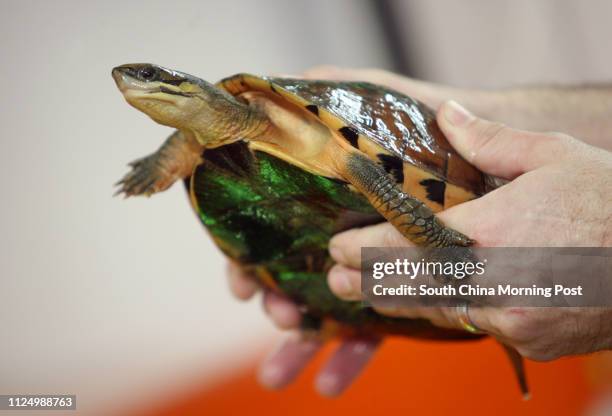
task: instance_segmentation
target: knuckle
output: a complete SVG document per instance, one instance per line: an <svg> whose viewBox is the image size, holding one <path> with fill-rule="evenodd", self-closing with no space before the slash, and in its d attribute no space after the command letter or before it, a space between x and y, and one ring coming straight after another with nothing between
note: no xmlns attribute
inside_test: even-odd
<svg viewBox="0 0 612 416"><path fill-rule="evenodd" d="M476 119L477 120L471 121L472 125L468 126L468 129L472 131L472 140L473 146L472 151L471 162L477 164L479 159L491 152L491 147L495 145L496 141L504 136L508 132L508 127L501 123L484 121Z"/></svg>
<svg viewBox="0 0 612 416"><path fill-rule="evenodd" d="M583 143L568 134L561 132L552 131L539 135L539 143L548 147L548 152L552 151L556 151L559 155L573 153L579 150Z"/></svg>
<svg viewBox="0 0 612 416"><path fill-rule="evenodd" d="M476 134L476 138L479 145L481 147L485 146L492 141L500 137L507 131L508 127L502 123L494 122L490 122L474 121L478 124L475 126Z"/></svg>
<svg viewBox="0 0 612 416"><path fill-rule="evenodd" d="M538 322L532 318L528 309L518 307L516 308L509 308L500 310L497 314L493 315L491 322L492 326L501 334L505 337L510 339L514 342L521 344L529 343L534 337L537 332L537 328Z"/></svg>

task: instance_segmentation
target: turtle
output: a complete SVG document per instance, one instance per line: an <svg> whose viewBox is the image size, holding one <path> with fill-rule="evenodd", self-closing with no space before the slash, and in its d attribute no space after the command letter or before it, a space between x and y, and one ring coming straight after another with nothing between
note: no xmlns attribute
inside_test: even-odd
<svg viewBox="0 0 612 416"><path fill-rule="evenodd" d="M387 220L405 237L420 247L468 247L476 243L471 238L445 225L435 214L450 207L481 196L495 186L495 181L464 160L451 146L437 125L434 111L419 101L389 88L365 82L345 82L260 76L239 73L212 84L192 75L153 64L138 63L114 67L112 76L127 102L158 123L176 129L156 152L130 163L131 169L117 184L124 196L151 195L165 190L178 181L184 181L193 210L224 254L253 274L264 286L284 294L300 305L304 312L303 326L329 334L352 335L389 334L440 340L478 339L484 335L457 330L441 329L422 319L402 319L383 316L357 302L341 301L332 294L326 283L326 273L333 264L328 252L328 243L334 233ZM522 357L506 347L523 393L527 393Z"/></svg>

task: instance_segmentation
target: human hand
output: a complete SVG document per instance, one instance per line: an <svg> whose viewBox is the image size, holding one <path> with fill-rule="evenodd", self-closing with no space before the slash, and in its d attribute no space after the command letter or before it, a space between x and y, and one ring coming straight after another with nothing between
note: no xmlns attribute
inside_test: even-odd
<svg viewBox="0 0 612 416"><path fill-rule="evenodd" d="M516 128L539 132L554 131L562 131L592 145L612 151L612 119L609 112L612 107L612 85L536 86L528 86L488 90L468 88L459 88L413 79L380 69L358 69L321 66L309 70L304 73L305 78L350 81L364 81L386 86L413 97L437 110L444 101L454 100L469 108L476 116L501 122Z"/></svg>
<svg viewBox="0 0 612 416"><path fill-rule="evenodd" d="M520 102L534 102L533 98L506 91L482 91L447 87L411 79L380 70L350 70L331 67L321 67L305 72L305 78L349 80L363 80L387 86L412 96L434 108L438 107L449 98L453 98L469 105L479 115L506 121L514 124L534 126L525 120L527 118L536 122L544 119L538 111L523 111ZM336 395L343 391L359 373L377 348L379 340L347 340L322 371L316 381L317 389L324 395ZM263 384L271 388L280 388L290 383L321 347L321 342L293 334L281 347L271 354L261 367L260 380ZM282 296L271 292L265 292L263 297L265 310L278 327L285 329L298 329L301 319L298 307ZM346 299L356 299L359 295L357 276L345 261L345 266L339 265L330 272L329 280L333 290ZM239 298L248 299L257 291L258 287L254 280L240 270L238 266L230 264L228 273L233 291ZM382 224L369 230L378 230L378 237L385 240L378 246L407 244L404 239L387 224ZM429 317L433 322L441 326L456 326L444 318L441 311L430 310L435 316ZM465 218L477 221L480 217L467 212ZM332 241L339 242L337 248L342 248L342 234ZM332 255L338 257L339 250L332 250ZM502 212L508 207L501 206L496 208ZM351 246L347 244L345 248L351 253ZM551 121L542 122L542 128ZM416 312L405 312L418 316ZM516 235L521 236L517 229ZM355 288L354 292L349 283ZM364 229L363 236L367 234Z"/></svg>
<svg viewBox="0 0 612 416"><path fill-rule="evenodd" d="M261 384L272 389L280 389L290 384L323 346L322 341L299 331L301 316L298 306L285 297L269 290L263 289L263 301L264 309L276 326L282 329L295 330L281 344L278 348L271 352L261 365L258 378ZM320 394L327 396L336 396L343 392L359 374L375 352L381 340L377 338L350 338L342 340L340 345L318 374L314 385ZM254 277L245 272L239 265L229 262L227 269L227 274L231 291L238 299L247 300L254 296L259 289Z"/></svg>
<svg viewBox="0 0 612 416"><path fill-rule="evenodd" d="M537 246L612 246L612 153L589 146L566 135L555 133L532 133L513 129L477 118L452 102L443 105L438 113L438 124L454 148L465 158L482 171L512 181L478 199L450 208L439 214L439 218L449 226L475 239L479 245L488 247ZM500 308L484 307L470 309L470 318L476 326L517 350L526 357L538 360L549 360L566 355L583 353L612 348L612 308ZM338 264L330 270L328 281L333 293L346 300L356 300L361 297L360 278L360 247L394 247L411 245L389 223L339 233L330 242L330 253ZM454 308L400 308L391 310L377 310L383 314L399 317L428 319L435 325L448 328L461 328Z"/></svg>
<svg viewBox="0 0 612 416"><path fill-rule="evenodd" d="M460 102L474 111L477 115L497 119L496 115L501 115L506 104L504 98L504 90L483 90L453 87L429 82L403 76L386 70L369 68L365 69L347 68L332 66L320 66L309 69L302 74L305 79L318 79L344 81L364 81L387 87L417 99L433 109L439 108L441 104L450 99Z"/></svg>

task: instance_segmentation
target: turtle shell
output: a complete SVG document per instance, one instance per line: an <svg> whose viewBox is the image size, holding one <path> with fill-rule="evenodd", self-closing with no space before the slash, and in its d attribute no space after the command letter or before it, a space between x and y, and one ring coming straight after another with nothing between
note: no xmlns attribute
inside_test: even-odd
<svg viewBox="0 0 612 416"><path fill-rule="evenodd" d="M228 257L254 272L265 286L285 294L303 307L307 325L317 326L324 322L331 322L348 333L365 333L400 334L415 337L442 339L463 339L476 337L463 331L439 329L425 320L398 319L382 316L358 302L342 301L333 295L327 286L326 275L333 262L328 253L328 242L334 234L352 228L385 221L367 199L342 180L316 175L278 157L253 148L245 140L204 151L201 163L185 182L195 211L217 245ZM249 75L237 75L219 82L218 86L237 96L246 91L261 91L267 94L278 94L295 105L302 106L320 118L327 126L338 131L340 136L380 163L401 183L415 195L421 194L433 209L441 209L456 200L473 198L483 191L479 174L454 153L436 126L432 113L421 104L403 95L369 84L260 78Z"/></svg>
<svg viewBox="0 0 612 416"><path fill-rule="evenodd" d="M250 74L238 74L221 81L218 85L235 96L248 91L258 91L278 95L292 104L303 107L312 113L331 129L337 131L342 138L380 164L401 184L403 189L424 202L435 212L480 196L486 192L485 176L456 153L438 127L433 111L419 101L393 90L366 82L340 82L279 78L258 77Z"/></svg>
<svg viewBox="0 0 612 416"><path fill-rule="evenodd" d="M228 257L254 273L264 286L284 294L302 307L304 312L303 325L319 329L323 323L330 324L335 334L366 334L393 334L432 339L472 339L476 336L463 331L439 329L423 319L401 319L382 316L358 302L343 301L332 294L327 284L326 275L333 263L327 249L330 238L339 232L352 228L380 222L384 220L361 194L352 190L346 183L307 172L296 166L262 151L252 151L246 142L241 141L204 151L203 161L186 181L194 209L217 245Z"/></svg>

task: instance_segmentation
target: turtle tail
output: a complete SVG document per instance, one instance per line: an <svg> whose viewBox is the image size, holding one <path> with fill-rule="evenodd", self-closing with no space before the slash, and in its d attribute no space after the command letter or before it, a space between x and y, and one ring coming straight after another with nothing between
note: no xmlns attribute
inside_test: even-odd
<svg viewBox="0 0 612 416"><path fill-rule="evenodd" d="M501 345L504 349L510 361L516 376L524 400L529 400L531 396L527 382L523 358L516 349L500 342Z"/></svg>

